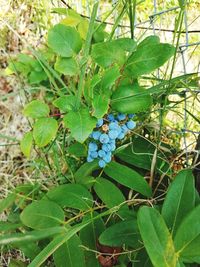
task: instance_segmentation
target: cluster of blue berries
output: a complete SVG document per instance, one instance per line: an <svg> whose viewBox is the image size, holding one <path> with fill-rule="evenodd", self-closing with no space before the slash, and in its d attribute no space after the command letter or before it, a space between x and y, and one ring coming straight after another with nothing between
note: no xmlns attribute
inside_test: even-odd
<svg viewBox="0 0 200 267"><path fill-rule="evenodd" d="M118 140L122 140L129 131L135 128L136 124L132 119L134 116L134 114L129 114L127 115L119 113L119 114L115 116L112 114L108 114L105 118L99 119L94 130L90 135L91 141L88 146L88 151L87 162L91 162L95 159L99 159L99 165L102 169L103 168L112 160L112 153L116 148L116 141Z"/></svg>

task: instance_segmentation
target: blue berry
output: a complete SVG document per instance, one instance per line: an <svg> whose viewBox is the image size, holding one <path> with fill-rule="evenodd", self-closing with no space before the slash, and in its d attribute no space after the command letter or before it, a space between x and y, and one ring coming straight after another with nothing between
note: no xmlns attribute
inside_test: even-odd
<svg viewBox="0 0 200 267"><path fill-rule="evenodd" d="M89 151L91 152L92 151L96 151L98 148L97 144L92 142L90 142L89 145Z"/></svg>
<svg viewBox="0 0 200 267"><path fill-rule="evenodd" d="M113 114L108 114L107 119L111 122L115 120L115 118Z"/></svg>
<svg viewBox="0 0 200 267"><path fill-rule="evenodd" d="M89 154L92 159L93 157L93 159L98 157L98 152L96 151L91 151L93 152L89 152L91 153Z"/></svg>
<svg viewBox="0 0 200 267"><path fill-rule="evenodd" d="M122 125L121 130L122 128L122 132L126 134L129 130L127 126L125 125L126 124Z"/></svg>
<svg viewBox="0 0 200 267"><path fill-rule="evenodd" d="M98 119L96 126L97 127L101 127L103 124L103 119L101 118L102 119Z"/></svg>
<svg viewBox="0 0 200 267"><path fill-rule="evenodd" d="M117 117L119 121L122 121L126 119L126 115L121 113L119 113Z"/></svg>
<svg viewBox="0 0 200 267"><path fill-rule="evenodd" d="M105 157L106 156L106 152L103 150L99 150L98 152L98 156L101 158Z"/></svg>
<svg viewBox="0 0 200 267"><path fill-rule="evenodd" d="M118 135L119 134L117 130L111 130L108 132L108 136L111 138L109 139L116 139Z"/></svg>
<svg viewBox="0 0 200 267"><path fill-rule="evenodd" d="M106 153L107 152L111 151L111 145L109 144L103 144L102 147L102 151L103 149Z"/></svg>
<svg viewBox="0 0 200 267"><path fill-rule="evenodd" d="M109 145L111 146L111 151L114 151L116 149L116 145L114 144Z"/></svg>
<svg viewBox="0 0 200 267"><path fill-rule="evenodd" d="M107 163L109 163L112 159L111 155L107 155L102 159Z"/></svg>
<svg viewBox="0 0 200 267"><path fill-rule="evenodd" d="M136 124L134 121L131 120L127 122L126 125L128 128L129 129L131 130L135 128Z"/></svg>
<svg viewBox="0 0 200 267"><path fill-rule="evenodd" d="M128 118L132 119L135 115L136 114L128 114Z"/></svg>
<svg viewBox="0 0 200 267"><path fill-rule="evenodd" d="M93 139L95 140L99 140L101 133L100 131L93 131L92 136Z"/></svg>
<svg viewBox="0 0 200 267"><path fill-rule="evenodd" d="M109 129L111 130L115 130L119 128L119 126L117 122L111 122L109 125Z"/></svg>
<svg viewBox="0 0 200 267"><path fill-rule="evenodd" d="M106 166L106 162L103 160L99 160L99 163L98 163L101 168L104 168Z"/></svg>
<svg viewBox="0 0 200 267"><path fill-rule="evenodd" d="M87 158L87 162L92 162L94 159L92 157L88 156Z"/></svg>
<svg viewBox="0 0 200 267"><path fill-rule="evenodd" d="M106 134L101 134L99 139L101 143L105 144L109 142L109 136Z"/></svg>
<svg viewBox="0 0 200 267"><path fill-rule="evenodd" d="M118 136L117 138L121 140L125 137L125 135L122 131Z"/></svg>

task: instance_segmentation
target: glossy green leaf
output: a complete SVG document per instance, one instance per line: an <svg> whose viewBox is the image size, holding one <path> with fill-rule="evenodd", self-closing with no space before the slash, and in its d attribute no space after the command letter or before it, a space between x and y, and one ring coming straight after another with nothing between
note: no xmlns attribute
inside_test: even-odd
<svg viewBox="0 0 200 267"><path fill-rule="evenodd" d="M76 235L70 238L70 239L57 249L53 255L54 262L56 267L86 267L85 262L83 250L81 248L81 243L80 238Z"/></svg>
<svg viewBox="0 0 200 267"><path fill-rule="evenodd" d="M72 111L71 111L66 115L64 117L64 121L65 127L69 128L71 132L72 138L73 136L75 140L81 143L83 143L88 137L96 125L97 120L93 117L90 114L88 109L86 108L82 108L77 111L78 112Z"/></svg>
<svg viewBox="0 0 200 267"><path fill-rule="evenodd" d="M55 52L59 55L63 56L64 57L71 57L79 52L82 46L82 43L81 38L79 34L74 27L67 26L60 24L58 24L49 30L48 37L48 44L52 49Z"/></svg>
<svg viewBox="0 0 200 267"><path fill-rule="evenodd" d="M175 247L177 251L181 258L185 259L190 262L195 262L200 263L200 205L199 205L191 211L183 220L176 233L174 240Z"/></svg>
<svg viewBox="0 0 200 267"><path fill-rule="evenodd" d="M124 51L131 52L134 50L135 50L136 46L136 42L133 39L129 38L119 38L115 40L115 43L123 49Z"/></svg>
<svg viewBox="0 0 200 267"><path fill-rule="evenodd" d="M40 71L34 71L36 70L32 71L31 71L28 77L28 81L31 85L34 84L38 84L42 82L42 81L46 81L48 77L45 71L44 70Z"/></svg>
<svg viewBox="0 0 200 267"><path fill-rule="evenodd" d="M51 201L43 200L39 201L33 202L24 209L20 215L20 218L23 224L31 228L36 229L43 229L60 225L64 220L64 213L62 209L61 209L59 205Z"/></svg>
<svg viewBox="0 0 200 267"><path fill-rule="evenodd" d="M105 92L105 90L110 88L110 87L114 85L115 81L119 78L121 74L120 73L119 67L116 65L114 65L114 66L106 70L105 71L102 77L101 82L101 87L104 92Z"/></svg>
<svg viewBox="0 0 200 267"><path fill-rule="evenodd" d="M0 221L0 232L5 232L7 231L14 230L22 226L22 224L20 223L15 223L4 221Z"/></svg>
<svg viewBox="0 0 200 267"><path fill-rule="evenodd" d="M160 43L160 41L159 37L155 35L151 35L151 36L146 37L144 40L139 43L137 48L141 48L140 49L145 47L148 46L150 45L148 44L155 45Z"/></svg>
<svg viewBox="0 0 200 267"><path fill-rule="evenodd" d="M14 193L10 193L7 197L0 201L0 214L5 210L11 206L15 202L16 196Z"/></svg>
<svg viewBox="0 0 200 267"><path fill-rule="evenodd" d="M87 147L84 145L80 143L77 142L73 144L68 147L67 150L68 153L73 155L77 157L86 157L87 155Z"/></svg>
<svg viewBox="0 0 200 267"><path fill-rule="evenodd" d="M154 267L176 267L177 265L178 258L175 252L175 250L171 235L163 219L157 210L153 208L147 207L141 207L138 213L138 224L141 236L148 254L152 262Z"/></svg>
<svg viewBox="0 0 200 267"><path fill-rule="evenodd" d="M104 170L105 173L113 179L119 183L140 193L148 197L152 196L151 195L151 189L145 179L140 174L126 166L124 166L116 162L110 162Z"/></svg>
<svg viewBox="0 0 200 267"><path fill-rule="evenodd" d="M138 246L139 234L137 223L138 222L134 219L132 220L126 220L115 224L106 229L100 236L99 238L99 242L103 245L104 245L112 247L121 247L124 245L128 246L133 247L133 248Z"/></svg>
<svg viewBox="0 0 200 267"><path fill-rule="evenodd" d="M132 53L127 62L125 69L125 73L135 78L141 75L149 73L155 70L160 67L175 54L175 47L169 44L165 43L158 43L154 41L156 40L151 38L147 38L149 39L145 41L145 45L139 45L138 46L135 52ZM143 43L144 44L144 40Z"/></svg>
<svg viewBox="0 0 200 267"><path fill-rule="evenodd" d="M93 204L93 199L91 195L87 189L83 186L78 184L67 184L65 185L61 185L52 189L47 193L45 198L47 198L50 200L55 202L64 208L67 207L73 208L81 210L88 210Z"/></svg>
<svg viewBox="0 0 200 267"><path fill-rule="evenodd" d="M162 209L162 215L168 227L174 236L176 232L178 227L183 219L195 206L195 191L194 178L191 170L183 170L178 173L168 190Z"/></svg>
<svg viewBox="0 0 200 267"><path fill-rule="evenodd" d="M108 208L113 208L111 207L119 206L126 201L125 197L124 196L120 190L111 182L108 180L101 177L99 178L97 178L94 187L94 189L99 198L106 204ZM127 205L123 205L123 209L129 210Z"/></svg>
<svg viewBox="0 0 200 267"><path fill-rule="evenodd" d="M74 177L77 183L81 183L81 185L84 181L85 177L90 176L94 170L96 170L100 168L98 165L98 161L96 160L94 160L94 161L90 163L88 162L85 163L75 172Z"/></svg>
<svg viewBox="0 0 200 267"><path fill-rule="evenodd" d="M102 219L100 218L96 220L93 221L93 217L97 216L99 214L95 212L85 215L82 222L84 222L90 219L92 222L85 227L80 231L80 238L82 242L82 245L92 250L98 251L97 245L97 241L100 234L104 231L105 227ZM100 265L98 261L95 253L91 251L86 251L85 249L85 258L86 266L89 267L100 267Z"/></svg>
<svg viewBox="0 0 200 267"><path fill-rule="evenodd" d="M73 58L64 58L58 57L54 66L56 70L62 74L66 75L71 76L77 75L79 72L79 68L77 63L75 59Z"/></svg>
<svg viewBox="0 0 200 267"><path fill-rule="evenodd" d="M112 41L110 42L104 42L95 44L92 46L92 50L91 55L93 60L100 66L104 68L107 68L115 63L120 66L123 65L126 59L126 55L124 50L116 41Z"/></svg>
<svg viewBox="0 0 200 267"><path fill-rule="evenodd" d="M67 112L73 110L75 108L76 100L76 96L72 95L66 95L68 96L64 96L60 97L53 101L53 105L58 108L63 112Z"/></svg>
<svg viewBox="0 0 200 267"><path fill-rule="evenodd" d="M117 88L114 92L112 96L111 103L112 109L122 113L130 113L128 114L142 112L146 110L151 109L150 108L152 104L152 98L150 94L142 95L142 93L147 91L144 89L136 84L134 85L124 85Z"/></svg>
<svg viewBox="0 0 200 267"><path fill-rule="evenodd" d="M95 116L97 118L102 118L107 112L109 108L110 96L108 93L104 93L100 92L99 94L95 94L93 99L92 102L93 107L94 111L93 112L93 116Z"/></svg>
<svg viewBox="0 0 200 267"><path fill-rule="evenodd" d="M55 138L58 128L58 124L56 120L52 118L41 118L37 120L33 127L33 137L35 141L35 142L38 146L39 147L43 147L47 145L49 143Z"/></svg>
<svg viewBox="0 0 200 267"><path fill-rule="evenodd" d="M39 118L48 116L50 111L48 105L39 100L34 100L32 101L26 105L23 111L23 114L28 117L35 118Z"/></svg>
<svg viewBox="0 0 200 267"><path fill-rule="evenodd" d="M141 249L143 250L139 250L138 252L135 260L134 267L154 267L151 262L149 257L145 249ZM177 265L176 267L178 267Z"/></svg>
<svg viewBox="0 0 200 267"><path fill-rule="evenodd" d="M24 155L29 158L30 156L30 154L33 142L33 137L32 132L28 132L26 133L25 133L20 143L20 148Z"/></svg>

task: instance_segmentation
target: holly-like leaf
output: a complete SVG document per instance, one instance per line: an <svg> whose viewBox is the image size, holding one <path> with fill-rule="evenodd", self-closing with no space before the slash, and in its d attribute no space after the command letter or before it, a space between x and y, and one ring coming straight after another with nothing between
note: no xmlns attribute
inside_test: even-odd
<svg viewBox="0 0 200 267"><path fill-rule="evenodd" d="M152 104L152 98L150 94L143 95L142 93L145 92L145 89L136 84L134 85L125 85L118 87L112 96L111 103L112 109L117 111L121 113L135 113L142 112L150 108Z"/></svg>
<svg viewBox="0 0 200 267"><path fill-rule="evenodd" d="M66 96L62 96L53 101L53 105L58 108L63 112L67 112L73 110L75 108L76 102L76 97L73 95L68 95Z"/></svg>
<svg viewBox="0 0 200 267"><path fill-rule="evenodd" d="M83 143L88 137L92 131L96 124L97 120L93 117L90 114L88 109L86 108L82 108L77 111L70 111L68 114L64 116L64 121L65 127L69 128L71 132L71 134L74 138L76 140L81 143Z"/></svg>
<svg viewBox="0 0 200 267"><path fill-rule="evenodd" d="M145 179L140 174L126 166L124 166L116 162L110 162L106 167L104 170L105 173L113 179L119 183L140 193L148 197L152 196L151 195L151 189Z"/></svg>
<svg viewBox="0 0 200 267"><path fill-rule="evenodd" d="M55 138L58 128L58 124L56 120L52 118L41 118L37 120L33 127L33 137L35 141L35 142L39 147L43 147L50 143L53 138Z"/></svg>
<svg viewBox="0 0 200 267"><path fill-rule="evenodd" d="M93 99L92 104L94 109L93 116L95 116L97 118L102 118L107 112L109 108L110 96L109 91L107 94L102 92L99 94L95 94Z"/></svg>
<svg viewBox="0 0 200 267"><path fill-rule="evenodd" d="M168 227L174 235L183 218L195 207L195 191L194 178L191 170L184 170L180 172L177 175L168 190L162 209L162 215Z"/></svg>
<svg viewBox="0 0 200 267"><path fill-rule="evenodd" d="M50 227L59 226L64 220L64 213L60 206L54 202L45 200L40 200L42 201L33 202L24 209L20 215L20 218L23 224L31 228L36 229L44 229Z"/></svg>
<svg viewBox="0 0 200 267"><path fill-rule="evenodd" d="M57 71L65 75L72 76L77 75L79 71L79 68L77 63L75 59L73 58L66 58L58 57L54 66Z"/></svg>
<svg viewBox="0 0 200 267"><path fill-rule="evenodd" d="M64 57L71 57L79 52L82 46L82 43L81 38L79 34L74 27L66 26L62 24L57 24L51 29L50 30L48 34L48 44L52 49L55 52L59 55L63 56Z"/></svg>
<svg viewBox="0 0 200 267"><path fill-rule="evenodd" d="M152 262L154 267L176 267L177 265L178 258L175 252L174 243L173 245L172 237L164 221L164 220L156 209L148 207L141 207L138 213L138 224L141 236L148 254Z"/></svg>
<svg viewBox="0 0 200 267"><path fill-rule="evenodd" d="M35 118L39 118L48 116L50 111L48 105L43 102L39 100L33 100L24 107L23 114L28 117Z"/></svg>
<svg viewBox="0 0 200 267"><path fill-rule="evenodd" d="M20 143L20 146L21 150L25 156L29 158L30 156L31 149L33 141L33 137L32 132L27 132L23 137Z"/></svg>
<svg viewBox="0 0 200 267"><path fill-rule="evenodd" d="M149 38L145 41L143 41L143 45L138 45L136 51L132 53L132 54L129 58L126 64L125 71L125 73L132 77L136 78L141 75L149 73L155 70L160 67L175 54L175 47L169 44L165 43L158 43L158 40L151 38L146 37Z"/></svg>
<svg viewBox="0 0 200 267"><path fill-rule="evenodd" d="M106 70L105 71L102 77L101 82L101 87L104 92L112 86L114 85L115 81L119 78L121 74L120 73L119 67L116 65Z"/></svg>

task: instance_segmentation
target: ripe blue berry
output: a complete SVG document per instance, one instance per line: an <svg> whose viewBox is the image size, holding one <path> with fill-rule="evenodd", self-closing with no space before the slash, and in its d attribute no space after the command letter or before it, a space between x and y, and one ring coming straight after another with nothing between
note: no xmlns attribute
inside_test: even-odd
<svg viewBox="0 0 200 267"><path fill-rule="evenodd" d="M111 130L115 130L119 128L119 126L117 122L111 122L109 125L109 129Z"/></svg>
<svg viewBox="0 0 200 267"><path fill-rule="evenodd" d="M126 123L127 128L131 130L135 128L136 124L134 121L131 120Z"/></svg>
<svg viewBox="0 0 200 267"><path fill-rule="evenodd" d="M93 131L92 136L93 139L95 140L99 140L101 133L100 131Z"/></svg>
<svg viewBox="0 0 200 267"><path fill-rule="evenodd" d="M116 145L114 144L109 145L111 146L111 151L114 151L116 149Z"/></svg>
<svg viewBox="0 0 200 267"><path fill-rule="evenodd" d="M89 145L89 151L91 152L92 151L96 151L98 148L97 144L92 142L90 142Z"/></svg>
<svg viewBox="0 0 200 267"><path fill-rule="evenodd" d="M126 124L122 125L121 130L122 128L122 132L126 134L129 130L127 126L125 125Z"/></svg>
<svg viewBox="0 0 200 267"><path fill-rule="evenodd" d="M96 126L97 127L101 127L103 124L103 119L101 118L102 119L98 119Z"/></svg>
<svg viewBox="0 0 200 267"><path fill-rule="evenodd" d="M87 158L87 162L92 162L94 159L92 157L88 156Z"/></svg>
<svg viewBox="0 0 200 267"><path fill-rule="evenodd" d="M99 163L98 163L101 168L104 168L106 166L106 162L103 160L99 160Z"/></svg>
<svg viewBox="0 0 200 267"><path fill-rule="evenodd" d="M98 152L97 151L93 151L91 152L90 152L89 156L94 159L95 158L99 157L98 156Z"/></svg>
<svg viewBox="0 0 200 267"><path fill-rule="evenodd" d="M135 115L136 114L128 114L128 118L132 119Z"/></svg>
<svg viewBox="0 0 200 267"><path fill-rule="evenodd" d="M118 136L117 138L121 140L125 137L125 135L122 131Z"/></svg>
<svg viewBox="0 0 200 267"><path fill-rule="evenodd" d="M99 139L101 143L106 144L109 142L109 136L106 134L101 134Z"/></svg>
<svg viewBox="0 0 200 267"><path fill-rule="evenodd" d="M108 132L108 136L111 138L109 139L116 139L118 135L119 134L117 130L111 130Z"/></svg>
<svg viewBox="0 0 200 267"><path fill-rule="evenodd" d="M121 113L119 113L117 117L119 121L122 121L126 119L126 115Z"/></svg>
<svg viewBox="0 0 200 267"><path fill-rule="evenodd" d="M101 158L105 157L106 153L104 150L99 150L98 152L98 156Z"/></svg>
<svg viewBox="0 0 200 267"><path fill-rule="evenodd" d="M112 159L111 155L107 155L102 159L107 163L109 163Z"/></svg>
<svg viewBox="0 0 200 267"><path fill-rule="evenodd" d="M108 114L107 119L111 122L115 120L115 118L113 114Z"/></svg>
<svg viewBox="0 0 200 267"><path fill-rule="evenodd" d="M102 147L102 151L103 149L106 153L107 152L111 151L111 145L107 144L103 144Z"/></svg>

